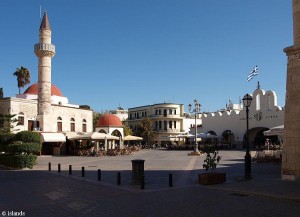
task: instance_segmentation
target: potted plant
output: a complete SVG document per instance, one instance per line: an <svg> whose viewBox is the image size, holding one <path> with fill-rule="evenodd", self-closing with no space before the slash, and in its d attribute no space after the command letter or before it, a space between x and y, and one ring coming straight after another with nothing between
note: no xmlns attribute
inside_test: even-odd
<svg viewBox="0 0 300 217"><path fill-rule="evenodd" d="M226 173L215 172L217 165L220 161L221 160L221 156L218 155L218 151L216 147L217 146L205 146L202 151L206 154L206 159L205 157L203 167L208 172L200 174L199 175L199 183L204 185L217 184L224 183L226 180Z"/></svg>

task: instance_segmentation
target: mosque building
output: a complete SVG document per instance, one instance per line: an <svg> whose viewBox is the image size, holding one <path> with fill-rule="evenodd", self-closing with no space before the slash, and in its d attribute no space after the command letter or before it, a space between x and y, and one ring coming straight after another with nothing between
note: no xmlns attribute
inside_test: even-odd
<svg viewBox="0 0 300 217"><path fill-rule="evenodd" d="M0 113L15 115L18 121L12 132L24 131L25 130L41 132L43 145L42 153L47 154L52 154L52 146L60 144L66 140L65 134L69 132L93 132L93 118L92 111L88 108L74 104L70 104L67 97L51 82L52 71L51 64L52 59L55 54L55 46L51 42L51 29L47 13L45 11L39 30L39 43L34 45L34 52L38 59L38 82L32 85L22 94L17 94L16 97L0 97ZM5 123L0 123L0 128L3 128Z"/></svg>

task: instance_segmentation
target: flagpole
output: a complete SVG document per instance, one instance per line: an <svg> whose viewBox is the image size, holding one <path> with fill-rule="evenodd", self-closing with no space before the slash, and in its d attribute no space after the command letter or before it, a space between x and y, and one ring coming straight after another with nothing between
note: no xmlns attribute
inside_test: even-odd
<svg viewBox="0 0 300 217"><path fill-rule="evenodd" d="M260 73L258 73L258 78L257 89L260 89L259 76Z"/></svg>

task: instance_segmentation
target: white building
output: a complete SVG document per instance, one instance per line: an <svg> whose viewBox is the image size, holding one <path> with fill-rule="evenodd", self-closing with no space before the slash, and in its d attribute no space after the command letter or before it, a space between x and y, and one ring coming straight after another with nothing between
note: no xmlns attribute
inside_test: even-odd
<svg viewBox="0 0 300 217"><path fill-rule="evenodd" d="M113 114L117 116L118 116L121 121L127 121L128 117L128 110L125 109L121 107L119 107L115 110L112 110L108 112L112 114Z"/></svg>
<svg viewBox="0 0 300 217"><path fill-rule="evenodd" d="M275 92L271 91L265 91L261 89L256 89L253 93L253 100L249 109L249 136L250 146L252 147L256 145L262 145L263 141L263 132L271 128L276 126L283 125L284 121L284 112L282 108L277 105L277 97ZM244 107L240 104L239 106L235 105L232 109L229 105L228 109L216 112L205 113L201 115L202 121L202 126L197 128L198 132L204 133L208 133L216 135L221 142L229 144L234 144L241 147L243 143L246 131L246 112Z"/></svg>
<svg viewBox="0 0 300 217"><path fill-rule="evenodd" d="M73 104L69 104L68 100L55 85L51 83L51 60L55 53L55 46L51 44L51 29L47 14L45 12L40 28L40 40L34 47L36 56L38 57L38 82L30 86L23 94L19 94L14 97L0 97L0 114L14 114L18 120L18 124L14 127L13 132L23 131L25 130L41 132L43 144L43 148L42 152L46 154L52 154L52 146L58 145L54 142L61 143L65 141L65 136L61 133L74 132L93 132L93 122L92 111L89 109L82 108L78 105ZM4 127L6 123L0 123L0 127ZM50 137L45 134L51 133Z"/></svg>

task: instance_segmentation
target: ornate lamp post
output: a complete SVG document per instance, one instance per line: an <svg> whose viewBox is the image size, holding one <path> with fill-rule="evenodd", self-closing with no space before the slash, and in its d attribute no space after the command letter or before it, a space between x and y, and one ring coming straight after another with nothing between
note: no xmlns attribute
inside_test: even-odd
<svg viewBox="0 0 300 217"><path fill-rule="evenodd" d="M188 155L200 155L200 153L198 149L197 138L197 117L200 110L201 105L200 105L196 99L194 101L194 105L195 107L192 111L192 105L190 104L189 103L188 108L190 113L194 113L195 115L195 143L194 152L192 152Z"/></svg>
<svg viewBox="0 0 300 217"><path fill-rule="evenodd" d="M251 156L249 150L249 108L251 104L252 100L252 96L248 94L246 94L243 98L243 103L246 108L246 147L245 164L245 179L251 179Z"/></svg>

